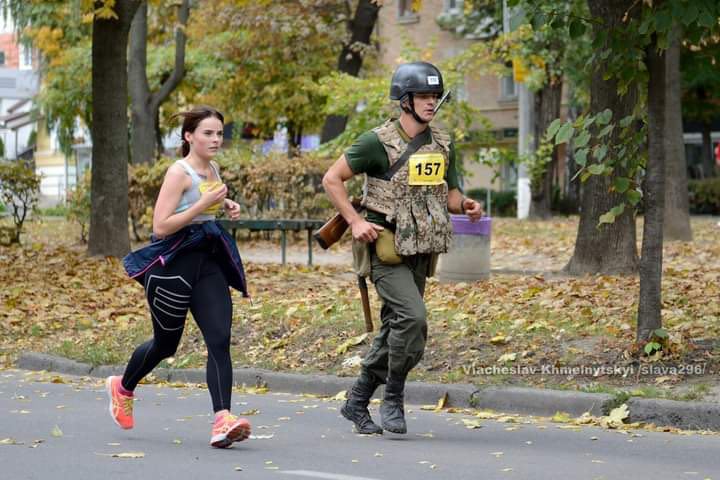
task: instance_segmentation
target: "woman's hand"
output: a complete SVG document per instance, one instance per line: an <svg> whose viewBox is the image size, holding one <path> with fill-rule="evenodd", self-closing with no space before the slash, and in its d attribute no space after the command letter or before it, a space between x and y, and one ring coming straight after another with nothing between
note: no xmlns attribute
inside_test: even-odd
<svg viewBox="0 0 720 480"><path fill-rule="evenodd" d="M232 200L226 198L224 201L224 207L226 214L231 220L235 220L239 219L240 215L240 205L236 202Z"/></svg>
<svg viewBox="0 0 720 480"><path fill-rule="evenodd" d="M204 210L215 204L219 204L223 203L227 194L227 186L224 184L220 184L220 186L210 190L203 192L200 198L197 203L201 205Z"/></svg>

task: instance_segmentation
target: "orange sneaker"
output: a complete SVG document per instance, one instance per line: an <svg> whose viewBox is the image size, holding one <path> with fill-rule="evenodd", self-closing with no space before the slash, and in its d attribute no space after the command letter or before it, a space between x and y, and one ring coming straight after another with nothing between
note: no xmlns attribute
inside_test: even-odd
<svg viewBox="0 0 720 480"><path fill-rule="evenodd" d="M235 417L226 410L217 414L212 431L211 446L218 448L227 448L234 442L242 441L246 439L250 436L251 428L250 424L247 419Z"/></svg>
<svg viewBox="0 0 720 480"><path fill-rule="evenodd" d="M109 407L109 411L115 423L120 427L124 429L130 429L134 427L133 412L133 406L134 396L129 396L120 392L121 380L121 376L109 376L106 381L106 390L110 400Z"/></svg>

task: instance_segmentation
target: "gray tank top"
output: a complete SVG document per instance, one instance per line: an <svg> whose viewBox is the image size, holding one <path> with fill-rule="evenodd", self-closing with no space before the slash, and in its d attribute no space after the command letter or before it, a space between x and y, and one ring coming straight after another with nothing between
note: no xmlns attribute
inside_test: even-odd
<svg viewBox="0 0 720 480"><path fill-rule="evenodd" d="M197 173L185 160L181 159L176 161L186 172L191 178L192 184L190 188L184 191L179 203L175 210L175 213L180 213L186 210L200 199L201 195L199 185L206 180ZM193 218L191 223L200 223L208 221L214 221L217 216L213 213L208 213L205 211ZM220 174L212 162L210 164L217 179L220 179Z"/></svg>

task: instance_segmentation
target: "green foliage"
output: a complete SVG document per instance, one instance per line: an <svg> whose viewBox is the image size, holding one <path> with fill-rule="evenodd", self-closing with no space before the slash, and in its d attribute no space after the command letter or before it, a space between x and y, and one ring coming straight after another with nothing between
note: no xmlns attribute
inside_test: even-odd
<svg viewBox="0 0 720 480"><path fill-rule="evenodd" d="M344 132L333 140L322 146L321 153L335 158L360 135L390 118L399 118L400 110L398 103L388 100L391 71L386 68L378 68L359 78L335 72L321 79L318 90L326 99L323 113L348 116L349 120ZM491 128L491 123L466 101L458 99L445 103L438 113L435 122L443 126L448 130L457 145L466 140L477 143L469 138L471 126L474 132L483 132ZM443 75L445 89L455 92L464 84L466 76L496 69L497 67L473 50L468 49L460 54L436 63ZM399 59L403 62L429 60L432 56L433 44L423 51L406 40Z"/></svg>
<svg viewBox="0 0 720 480"><path fill-rule="evenodd" d="M24 223L28 216L34 209L37 203L37 196L40 186L40 176L36 174L32 167L22 162L0 163L0 200L10 211L13 222L13 228L4 228L1 232L3 239L3 243L19 243Z"/></svg>
<svg viewBox="0 0 720 480"><path fill-rule="evenodd" d="M548 169L548 165L552 162L552 156L554 149L553 143L546 139L541 139L540 144L536 150L528 155L521 155L519 161L527 166L528 170L528 175L530 182L531 191L541 191L543 178Z"/></svg>
<svg viewBox="0 0 720 480"><path fill-rule="evenodd" d="M91 75L91 22L82 15L92 11L92 2L71 0L0 0L0 5L10 13L21 35L21 41L30 44L41 52L41 69L43 73L43 81L40 94L37 100L46 117L49 129L57 127L59 144L65 155L70 155L73 142L73 134L77 118L82 119L89 127L91 119L90 79ZM102 8L108 7L104 3Z"/></svg>
<svg viewBox="0 0 720 480"><path fill-rule="evenodd" d="M130 164L128 174L128 192L130 221L137 241L142 238L141 231L150 232L152 228L153 208L161 187L167 169L173 163L172 159L165 157L151 164Z"/></svg>
<svg viewBox="0 0 720 480"><path fill-rule="evenodd" d="M502 2L497 0L464 0L463 4L463 11L445 11L437 17L436 21L441 28L452 31L454 33L467 39L485 39L495 37L502 29Z"/></svg>
<svg viewBox="0 0 720 480"><path fill-rule="evenodd" d="M720 178L709 178L711 179L691 180L688 183L690 208L690 212L696 214L705 214L720 215Z"/></svg>
<svg viewBox="0 0 720 480"><path fill-rule="evenodd" d="M652 355L658 352L666 350L669 344L669 335L667 331L662 328L658 328L652 332L651 336L644 345L643 350L646 355Z"/></svg>
<svg viewBox="0 0 720 480"><path fill-rule="evenodd" d="M600 217L599 224L613 223L617 217L625 211L626 206L636 207L641 199L640 186L636 180L644 165L646 152L645 143L647 127L644 122L639 129L635 116L629 116L616 123L612 122L613 113L609 109L594 115L581 115L577 120L563 123L558 119L552 122L544 139L557 145L574 139L573 146L575 150L575 162L581 167L576 174L584 183L593 175L613 176L612 190L625 195L625 202L615 206ZM618 139L613 142L608 139L614 136ZM623 172L624 176L614 175L619 171Z"/></svg>
<svg viewBox="0 0 720 480"><path fill-rule="evenodd" d="M273 133L279 123L284 123L292 133L318 128L324 119L321 106L324 101L323 94L318 91L317 82L337 69L337 59L346 31L345 19L349 13L346 3L339 0L309 0L301 2L286 2L231 0L219 0L205 3L197 13L191 33L191 39L204 54L208 52L219 57L219 61L229 62L232 66L218 75L224 78L207 97L237 120L253 122L264 135Z"/></svg>
<svg viewBox="0 0 720 480"><path fill-rule="evenodd" d="M52 207L44 208L39 210L39 214L43 216L54 217L65 217L67 214L67 207L61 204Z"/></svg>
<svg viewBox="0 0 720 480"><path fill-rule="evenodd" d="M81 229L81 242L87 243L87 237L91 211L91 175L89 170L84 173L79 184L71 191L67 192L67 202L65 216L69 221L77 223Z"/></svg>
<svg viewBox="0 0 720 480"><path fill-rule="evenodd" d="M686 41L681 56L681 66L683 90L682 104L683 110L683 116L696 121L707 123L720 115L720 71L717 63L720 56L720 37L709 35L694 44Z"/></svg>

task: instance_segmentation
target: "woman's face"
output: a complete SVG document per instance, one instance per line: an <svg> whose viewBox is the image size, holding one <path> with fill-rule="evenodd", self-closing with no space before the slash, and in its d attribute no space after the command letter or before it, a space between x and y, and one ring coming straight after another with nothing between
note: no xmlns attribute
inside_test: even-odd
<svg viewBox="0 0 720 480"><path fill-rule="evenodd" d="M194 132L185 132L186 139L190 144L191 152L202 158L211 158L215 156L222 144L223 140L223 124L218 118L212 117L208 117L199 122Z"/></svg>

